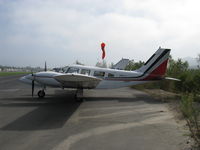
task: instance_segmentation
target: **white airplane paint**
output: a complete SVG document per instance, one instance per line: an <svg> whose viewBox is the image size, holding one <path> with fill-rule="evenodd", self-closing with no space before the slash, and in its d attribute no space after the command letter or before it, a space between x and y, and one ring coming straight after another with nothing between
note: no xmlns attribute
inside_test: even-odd
<svg viewBox="0 0 200 150"><path fill-rule="evenodd" d="M32 96L34 91L34 85L42 86L42 90L39 91L38 94L39 97L44 97L45 93L44 91L47 86L49 87L68 88L73 88L78 89L77 96L82 95L84 89L97 89L118 88L123 87L150 82L165 79L165 74L167 67L168 60L171 49L159 48L149 59L142 67L137 70L133 71L129 71L113 69L95 67L78 65L74 65L63 68L64 72L63 73L53 72L48 71L31 74L25 76L20 78L20 81L32 85ZM171 80L175 80L177 79L171 78L166 78Z"/></svg>

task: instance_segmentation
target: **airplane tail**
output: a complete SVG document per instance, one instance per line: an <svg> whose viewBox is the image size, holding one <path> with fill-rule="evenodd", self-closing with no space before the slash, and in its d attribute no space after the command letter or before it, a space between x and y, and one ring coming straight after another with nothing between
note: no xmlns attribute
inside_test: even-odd
<svg viewBox="0 0 200 150"><path fill-rule="evenodd" d="M135 71L140 72L142 72L140 73L146 74L145 80L152 80L163 79L166 72L167 66L168 61L171 49L170 51L170 49L160 48L159 46L159 48L146 62L142 67Z"/></svg>

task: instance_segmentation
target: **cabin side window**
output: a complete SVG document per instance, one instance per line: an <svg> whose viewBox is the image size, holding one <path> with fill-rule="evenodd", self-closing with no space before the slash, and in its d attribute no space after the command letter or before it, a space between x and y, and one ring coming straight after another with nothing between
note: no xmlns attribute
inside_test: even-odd
<svg viewBox="0 0 200 150"><path fill-rule="evenodd" d="M90 75L90 70L86 69L82 69L81 72L81 74L88 75Z"/></svg>
<svg viewBox="0 0 200 150"><path fill-rule="evenodd" d="M108 73L108 77L114 77L114 74L110 73Z"/></svg>
<svg viewBox="0 0 200 150"><path fill-rule="evenodd" d="M99 77L104 77L105 73L105 72L98 71L94 71L94 76Z"/></svg>
<svg viewBox="0 0 200 150"><path fill-rule="evenodd" d="M67 69L69 70L66 71L66 73L78 73L80 71L78 70L80 69L71 67Z"/></svg>

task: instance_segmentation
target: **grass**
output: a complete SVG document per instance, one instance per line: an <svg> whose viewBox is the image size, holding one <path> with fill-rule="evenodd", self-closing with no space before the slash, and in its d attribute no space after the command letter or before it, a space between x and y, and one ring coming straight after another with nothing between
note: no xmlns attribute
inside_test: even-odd
<svg viewBox="0 0 200 150"><path fill-rule="evenodd" d="M0 77L7 76L18 75L25 74L29 74L29 72L0 72Z"/></svg>

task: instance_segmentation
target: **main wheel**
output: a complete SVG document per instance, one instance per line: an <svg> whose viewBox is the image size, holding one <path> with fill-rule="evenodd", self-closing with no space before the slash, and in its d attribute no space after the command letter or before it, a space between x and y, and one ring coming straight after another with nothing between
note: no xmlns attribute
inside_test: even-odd
<svg viewBox="0 0 200 150"><path fill-rule="evenodd" d="M77 89L76 93L75 94L75 98L76 102L83 102L83 89Z"/></svg>
<svg viewBox="0 0 200 150"><path fill-rule="evenodd" d="M79 97L77 97L75 98L76 102L83 102L84 99Z"/></svg>
<svg viewBox="0 0 200 150"><path fill-rule="evenodd" d="M40 90L38 93L38 97L40 98L44 98L45 97L45 93L44 90Z"/></svg>

